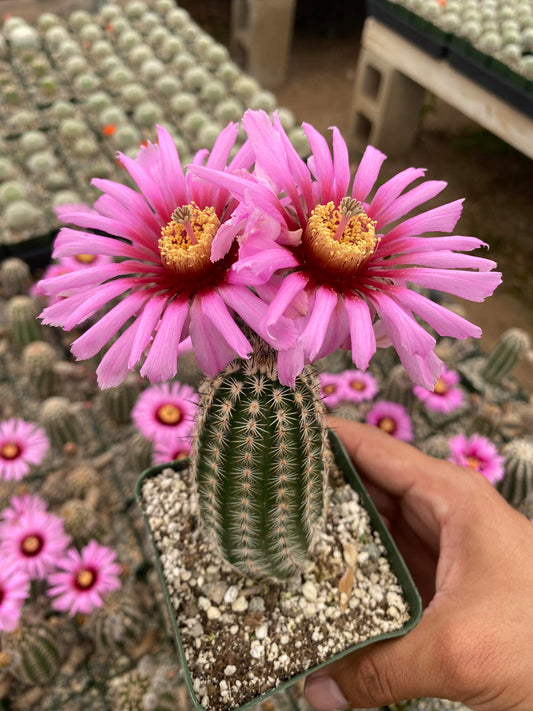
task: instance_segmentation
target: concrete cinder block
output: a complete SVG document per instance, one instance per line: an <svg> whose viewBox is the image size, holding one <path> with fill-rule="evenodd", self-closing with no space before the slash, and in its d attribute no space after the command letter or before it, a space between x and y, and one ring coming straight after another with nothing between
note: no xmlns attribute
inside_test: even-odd
<svg viewBox="0 0 533 711"><path fill-rule="evenodd" d="M232 0L231 15L231 47L233 55L243 64L245 69L265 88L274 88L282 84L287 74L291 50L296 0Z"/></svg>

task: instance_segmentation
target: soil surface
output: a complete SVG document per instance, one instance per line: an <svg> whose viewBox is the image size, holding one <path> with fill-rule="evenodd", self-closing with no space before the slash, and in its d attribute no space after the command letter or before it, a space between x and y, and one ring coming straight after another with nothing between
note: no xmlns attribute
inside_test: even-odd
<svg viewBox="0 0 533 711"><path fill-rule="evenodd" d="M420 121L420 129L412 149L404 156L386 161L380 179L384 180L408 166L427 167L427 178L448 181L441 200L449 201L465 197L464 211L455 233L477 236L490 246L489 257L497 262L504 281L493 296L483 304L464 303L465 315L480 325L484 333L481 346L488 349L503 331L512 327L524 328L533 336L533 238L532 161L434 96L428 95ZM298 3L290 64L286 82L275 91L279 105L291 108L298 120L311 123L328 137L328 127L336 124L347 137L356 66L364 17L364 2L355 2L349 7L341 0L331 0L327 4L313 0ZM230 0L183 0L179 2L203 28L221 42L229 44L230 24ZM533 394L533 362L523 360L515 372L526 391ZM356 164L361 154L352 150L351 159Z"/></svg>

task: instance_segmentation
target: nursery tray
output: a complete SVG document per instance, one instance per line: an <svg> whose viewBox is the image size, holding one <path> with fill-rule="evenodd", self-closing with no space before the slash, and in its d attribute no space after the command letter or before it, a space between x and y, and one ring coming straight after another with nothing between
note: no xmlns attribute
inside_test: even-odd
<svg viewBox="0 0 533 711"><path fill-rule="evenodd" d="M366 0L367 13L403 36L428 54L439 59L443 58L447 52L448 35L438 28L414 13L401 6L391 3L386 0Z"/></svg>
<svg viewBox="0 0 533 711"><path fill-rule="evenodd" d="M528 116L533 117L533 82L527 80L498 60L488 56L478 50L468 42L459 38L452 37L449 44L447 60L453 67Z"/></svg>
<svg viewBox="0 0 533 711"><path fill-rule="evenodd" d="M399 629L381 634L351 646L327 660L308 669L294 676L261 695L250 700L238 707L233 707L234 711L244 711L285 689L315 671L339 659L352 652L375 642L402 636L414 628L419 621L422 613L422 604L420 596L408 569L399 551L375 506L363 485L346 451L336 434L330 430L329 437L337 466L342 470L346 481L359 496L361 505L368 513L372 529L377 531L386 550L391 569L397 578L409 607L410 619ZM136 498L141 510L155 556L155 564L162 586L179 654L184 670L186 684L196 711L206 711L199 702L194 691L183 644L176 618L176 612L172 603L160 559L159 553L147 515L143 505L142 494L143 485L146 480L157 475L167 468L171 468L178 472L190 465L188 460L181 460L149 468L141 475L136 484Z"/></svg>

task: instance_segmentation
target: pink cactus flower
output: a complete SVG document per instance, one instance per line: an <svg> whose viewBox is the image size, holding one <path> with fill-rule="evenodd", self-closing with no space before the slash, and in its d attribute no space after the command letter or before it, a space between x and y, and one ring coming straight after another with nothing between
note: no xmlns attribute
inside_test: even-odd
<svg viewBox="0 0 533 711"><path fill-rule="evenodd" d="M191 449L191 437L170 437L163 439L154 441L154 449L152 459L154 465L164 464L172 461L185 459L189 456Z"/></svg>
<svg viewBox="0 0 533 711"><path fill-rule="evenodd" d="M347 370L342 373L343 385L343 399L349 401L356 403L364 401L372 400L377 393L379 388L376 380L371 374L358 370Z"/></svg>
<svg viewBox="0 0 533 711"><path fill-rule="evenodd" d="M336 408L343 398L343 380L340 374L326 373L322 373L319 375L320 381L320 389L322 398L325 405L330 409Z"/></svg>
<svg viewBox="0 0 533 711"><path fill-rule="evenodd" d="M132 419L142 434L150 440L182 437L190 434L194 424L194 418L198 401L198 395L192 387L176 382L148 387L139 396L131 414Z"/></svg>
<svg viewBox="0 0 533 711"><path fill-rule="evenodd" d="M413 391L416 397L423 402L428 409L435 412L448 413L452 412L462 406L464 401L463 391L457 386L460 380L459 374L455 371L447 368L443 366L441 374L434 386L432 391L420 386L414 386Z"/></svg>
<svg viewBox="0 0 533 711"><path fill-rule="evenodd" d="M229 189L240 201L240 218L248 209L248 220L232 282L251 285L271 304L263 321L267 332L277 324L280 315L298 312L300 336L297 346L281 352L277 358L281 382L292 384L306 362L311 362L339 348L351 348L354 365L365 371L377 346L393 345L413 382L432 389L440 374L442 364L434 352L435 340L415 319L419 316L441 335L463 339L481 334L480 328L411 289L410 284L427 287L474 301L484 301L501 282L501 274L492 271L496 264L486 259L459 253L485 246L478 238L458 236L426 237L427 232L448 233L454 229L462 210L462 199L407 217L409 213L440 193L447 183L431 180L412 186L426 171L409 167L373 191L385 155L372 147L367 147L351 184L348 149L338 130L333 127L333 157L323 136L310 125L302 124L313 154L306 163L298 156L275 114L273 120L263 111L246 111L242 122L256 159L255 181L251 186L249 180L201 166L190 168L197 175ZM233 246L227 235L219 234L213 245L213 255L219 259Z"/></svg>
<svg viewBox="0 0 533 711"><path fill-rule="evenodd" d="M505 473L504 468L504 457L498 453L496 445L482 435L474 434L469 437L460 434L448 440L452 456L448 460L457 465L473 469L481 473L491 484L495 484L503 479Z"/></svg>
<svg viewBox="0 0 533 711"><path fill-rule="evenodd" d="M28 598L30 582L28 576L18 565L16 561L4 561L0 567L0 632L11 632L16 628L24 601Z"/></svg>
<svg viewBox="0 0 533 711"><path fill-rule="evenodd" d="M7 520L0 524L0 558L7 560L14 560L22 571L31 579L44 579L54 567L57 561L63 554L70 541L70 537L64 532L62 519L50 513L37 509L29 509L24 513L18 516L16 520L11 521Z"/></svg>
<svg viewBox="0 0 533 711"><path fill-rule="evenodd" d="M37 466L42 463L49 448L49 441L43 429L34 423L29 422L16 418L11 418L0 423L0 479L7 480L20 480L30 472L31 466Z"/></svg>
<svg viewBox="0 0 533 711"><path fill-rule="evenodd" d="M94 541L90 541L80 552L72 548L67 551L63 557L56 562L56 567L61 571L50 574L48 579L50 584L48 595L53 598L52 607L73 616L78 613L88 614L95 609L102 606L105 595L121 586L119 575L122 567L116 562L116 553L109 548L101 545Z"/></svg>
<svg viewBox="0 0 533 711"><path fill-rule="evenodd" d="M402 441L409 442L413 440L413 432L411 419L406 409L400 404L388 401L378 401L367 414L366 422L371 425L378 427L385 432Z"/></svg>
<svg viewBox="0 0 533 711"><path fill-rule="evenodd" d="M53 257L62 258L86 253L89 243L91 254L113 257L116 261L44 280L40 285L47 294L67 297L42 312L42 322L69 330L85 321L102 308L114 304L103 316L72 344L72 352L79 361L93 357L116 335L120 334L103 357L97 371L100 388L118 385L130 370L140 364L140 373L152 382L166 381L176 375L179 346L190 334L197 364L207 375L214 376L233 358L249 356L252 347L235 319L235 313L259 331L270 344L284 349L295 341L294 325L287 319L281 319L275 328L261 328L268 305L245 286L230 283L229 273L238 251L232 248L222 260L212 262L211 248L214 238L222 232L232 240L245 226L232 218L237 203L226 188L194 179L190 173L184 174L173 139L165 129L158 126L158 143L142 146L136 160L119 153L120 161L141 192L110 180L96 179L92 183L103 192L91 211L66 207L57 210L61 219L82 229L62 228L56 239ZM238 132L237 124L229 124L219 135L211 152L199 151L193 163L203 163L224 175L247 172L255 158L246 143L227 166Z"/></svg>
<svg viewBox="0 0 533 711"><path fill-rule="evenodd" d="M11 498L9 507L7 507L0 512L0 521L4 523L8 522L12 524L17 522L26 512L32 510L46 512L48 505L46 501L37 495L29 494L22 494L24 495L13 497Z"/></svg>

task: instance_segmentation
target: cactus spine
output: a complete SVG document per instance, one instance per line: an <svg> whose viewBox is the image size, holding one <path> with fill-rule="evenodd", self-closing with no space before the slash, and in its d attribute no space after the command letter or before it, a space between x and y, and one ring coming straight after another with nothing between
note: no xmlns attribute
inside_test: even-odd
<svg viewBox="0 0 533 711"><path fill-rule="evenodd" d="M517 328L513 328L504 332L498 341L488 354L484 367L481 374L486 381L493 384L499 384L502 380L510 375L520 357L528 351L531 345L530 339L527 333L521 329Z"/></svg>
<svg viewBox="0 0 533 711"><path fill-rule="evenodd" d="M52 346L45 342L41 341L36 341L27 345L24 349L22 359L26 373L33 387L40 398L47 398L52 394L55 382L55 375L53 367L56 356L55 352Z"/></svg>
<svg viewBox="0 0 533 711"><path fill-rule="evenodd" d="M9 328L12 340L19 348L23 348L30 343L41 339L41 327L36 318L36 313L33 301L30 296L14 296L9 301L7 307L8 320Z"/></svg>
<svg viewBox="0 0 533 711"><path fill-rule="evenodd" d="M44 401L41 409L39 418L53 444L59 448L69 442L77 443L79 440L79 436L77 423L71 411L70 404L66 398L60 397L51 397Z"/></svg>
<svg viewBox="0 0 533 711"><path fill-rule="evenodd" d="M30 283L30 271L28 265L19 258L14 257L3 260L0 269L0 280L5 296L9 298L18 295L22 295L26 293Z"/></svg>
<svg viewBox="0 0 533 711"><path fill-rule="evenodd" d="M130 421L130 414L139 394L139 384L136 376L128 376L119 386L102 391L102 400L104 408L112 421L117 425L128 424Z"/></svg>
<svg viewBox="0 0 533 711"><path fill-rule="evenodd" d="M509 443L503 448L502 452L505 458L504 464L505 472L505 476L498 486L498 488L503 497L513 506L518 506L529 494L533 492L533 441L526 439L519 439Z"/></svg>
<svg viewBox="0 0 533 711"><path fill-rule="evenodd" d="M10 657L11 661L9 668L10 673L21 682L27 685L41 685L47 683L59 670L62 655L59 647L57 638L48 627L43 624L18 628L15 632L2 635L2 651Z"/></svg>
<svg viewBox="0 0 533 711"><path fill-rule="evenodd" d="M283 579L300 567L305 560L325 504L325 485L330 455L318 377L309 366L297 379L294 390L278 383L274 352L260 341L249 361L235 360L215 379L207 379L201 387L201 397L193 444L192 467L195 476L201 517L206 530L213 535L224 558L242 573L250 577Z"/></svg>
<svg viewBox="0 0 533 711"><path fill-rule="evenodd" d="M146 624L145 613L141 607L138 594L132 589L120 589L107 594L104 599L103 606L93 611L84 624L84 629L94 641L98 649L103 650L120 647L129 641L139 640L146 631Z"/></svg>
<svg viewBox="0 0 533 711"><path fill-rule="evenodd" d="M396 365L392 369L387 377L383 388L382 399L392 401L401 404L410 412L412 412L416 399L413 393L413 383L402 365Z"/></svg>

